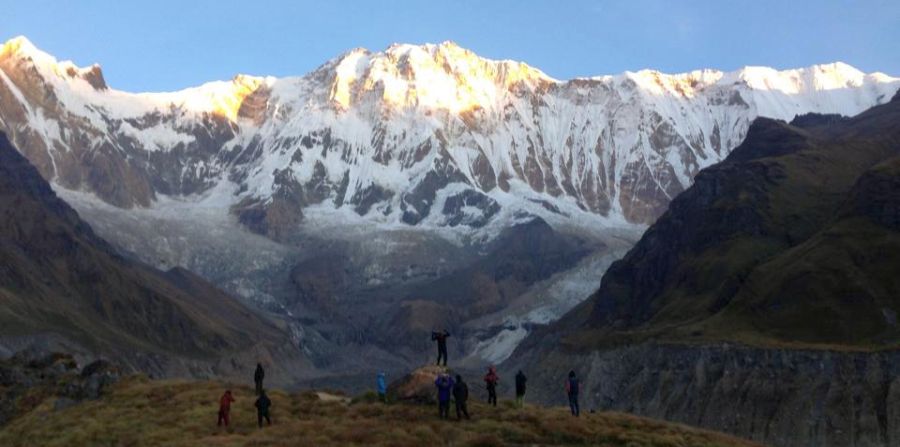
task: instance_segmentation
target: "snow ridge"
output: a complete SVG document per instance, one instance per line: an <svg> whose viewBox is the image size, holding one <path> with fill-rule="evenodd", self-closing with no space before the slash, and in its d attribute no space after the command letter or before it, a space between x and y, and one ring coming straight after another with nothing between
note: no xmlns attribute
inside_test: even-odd
<svg viewBox="0 0 900 447"><path fill-rule="evenodd" d="M0 112L3 127L22 140L27 133L44 141L51 159L59 151L93 151L108 143L157 185L153 154L178 149L179 178L152 192L165 195L201 197L220 182L234 183L237 193L229 202L270 204L285 195L293 195L300 207L330 203L333 208L349 208L373 221L418 224L449 225L433 205L467 189L487 197L488 205L460 207L466 222L478 221L492 202L520 210L538 208L541 215L578 216L595 224L613 220L642 225L653 221L701 169L721 160L742 140L751 121L760 115L783 120L808 112L853 115L889 99L900 86L900 80L880 73L865 74L842 62L784 71L752 66L732 72L701 70L674 75L651 70L561 81L521 62L487 60L451 42L420 45L396 44L379 53L357 48L327 62L306 76L282 78L245 76L169 93L129 93L99 86L89 76L102 76L98 66L80 68L42 52L22 36L8 41L0 50L0 81L26 112L20 123ZM36 84L51 89L57 102L35 99ZM88 143L73 141L72 132L88 134ZM51 178L66 177L67 172L52 172ZM75 189L91 189L83 185L62 185Z"/></svg>

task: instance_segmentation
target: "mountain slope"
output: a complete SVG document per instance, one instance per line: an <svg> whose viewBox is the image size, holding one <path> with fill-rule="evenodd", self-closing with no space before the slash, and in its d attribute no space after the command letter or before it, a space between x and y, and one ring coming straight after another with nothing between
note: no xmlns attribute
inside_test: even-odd
<svg viewBox="0 0 900 447"><path fill-rule="evenodd" d="M900 100L900 93L888 102L849 119L817 115L802 116L791 124L760 118L751 127L746 140L723 162L699 173L693 186L680 195L626 256L609 267L596 294L557 322L540 330L522 343L507 367L529 367L538 371L534 380L540 385L552 383L570 367L583 372L588 400L602 408L617 409L714 428L775 445L895 445L900 437L899 401L896 395L899 334L896 317L900 301Z"/></svg>
<svg viewBox="0 0 900 447"><path fill-rule="evenodd" d="M900 151L900 97L889 103L872 109L851 119L802 128L766 119L756 120L746 140L722 163L699 174L693 187L677 198L628 255L611 266L598 293L592 298L593 307L583 327L646 336L665 334L681 339L749 340L831 344L864 347L892 346L900 340L900 332L892 315L900 308L900 259L895 255L898 245L896 175Z"/></svg>
<svg viewBox="0 0 900 447"><path fill-rule="evenodd" d="M120 356L133 367L163 374L177 373L179 362L214 365L221 357L238 358L242 352L256 348L261 353L283 347L288 340L286 335L230 297L189 272L179 269L162 272L121 257L80 219L77 213L55 195L48 184L0 132L0 274L0 335L6 346L13 349L48 340L84 353ZM222 373L228 374L232 368L226 368Z"/></svg>

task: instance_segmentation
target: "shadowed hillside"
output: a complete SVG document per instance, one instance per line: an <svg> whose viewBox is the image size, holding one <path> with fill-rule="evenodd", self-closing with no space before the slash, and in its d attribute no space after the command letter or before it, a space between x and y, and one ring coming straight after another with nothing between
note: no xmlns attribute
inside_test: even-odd
<svg viewBox="0 0 900 447"><path fill-rule="evenodd" d="M900 97L848 120L809 116L797 120L796 125L760 118L752 125L746 140L722 163L699 173L695 185L673 201L669 209L622 260L611 265L599 291L558 328L568 331L570 346L590 349L600 344L616 344L628 340L734 341L762 346L827 347L873 349L897 346L900 341L897 313L900 307L900 143Z"/></svg>
<svg viewBox="0 0 900 447"><path fill-rule="evenodd" d="M275 349L283 349L282 354L287 361L296 361L300 357L290 352L287 335L202 279L180 268L163 272L124 258L92 231L66 203L60 200L34 167L12 147L4 135L0 132L0 349L12 351L28 347L61 347L86 355L115 355L125 364L152 373L185 375L226 374L237 368L228 361L216 365L226 353L233 359L243 352L255 351L254 356L266 357Z"/></svg>

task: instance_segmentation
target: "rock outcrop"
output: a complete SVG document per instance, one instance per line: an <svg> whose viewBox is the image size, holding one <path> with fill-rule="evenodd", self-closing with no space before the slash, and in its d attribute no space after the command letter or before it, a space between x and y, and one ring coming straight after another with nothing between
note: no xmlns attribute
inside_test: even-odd
<svg viewBox="0 0 900 447"><path fill-rule="evenodd" d="M62 410L87 399L96 399L103 395L106 389L122 378L122 371L110 362L103 360L97 360L81 368L71 355L59 353L41 354L30 352L22 352L9 359L0 361L0 427L17 416L27 413L48 399L53 399L53 410Z"/></svg>
<svg viewBox="0 0 900 447"><path fill-rule="evenodd" d="M782 447L823 446L891 447L900 444L900 353L893 351L875 353L785 349L763 349L724 344L710 345L665 345L649 343L580 354L552 352L541 358L539 363L530 363L534 358L522 358L509 366L524 364L529 377L529 398L548 405L565 405L564 379L569 370L576 370L582 381L581 408L602 411L620 411L722 431L767 445Z"/></svg>

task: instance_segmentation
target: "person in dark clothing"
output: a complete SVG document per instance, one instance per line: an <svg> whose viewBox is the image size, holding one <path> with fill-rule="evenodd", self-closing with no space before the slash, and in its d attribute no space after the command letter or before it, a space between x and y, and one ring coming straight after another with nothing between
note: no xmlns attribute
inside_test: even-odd
<svg viewBox="0 0 900 447"><path fill-rule="evenodd" d="M570 408L572 415L577 417L580 416L580 411L578 402L580 387L579 381L574 371L570 371L565 386L568 397Z"/></svg>
<svg viewBox="0 0 900 447"><path fill-rule="evenodd" d="M449 407L451 395L454 388L454 381L448 374L444 373L437 377L435 381L435 385L437 388L438 392L439 414L440 418L445 419L449 418Z"/></svg>
<svg viewBox="0 0 900 447"><path fill-rule="evenodd" d="M490 366L488 372L484 378L484 379L488 393L488 403L496 407L497 403L496 387L499 381L499 377L496 372L496 368L494 366Z"/></svg>
<svg viewBox="0 0 900 447"><path fill-rule="evenodd" d="M259 396L255 403L255 407L257 408L258 424L261 429L263 425L263 419L266 419L267 425L271 425L271 421L269 411L271 406L271 402L266 394L265 390L260 390Z"/></svg>
<svg viewBox="0 0 900 447"><path fill-rule="evenodd" d="M254 380L256 388L256 394L259 395L262 393L263 387L263 381L265 376L265 372L261 364L258 362L254 375Z"/></svg>
<svg viewBox="0 0 900 447"><path fill-rule="evenodd" d="M226 390L222 397L220 399L220 406L218 416L218 421L217 425L222 427L223 423L227 427L229 426L230 418L230 405L235 401L230 390Z"/></svg>
<svg viewBox="0 0 900 447"><path fill-rule="evenodd" d="M524 405L524 398L526 391L526 386L527 378L520 369L515 377L516 404L517 408L522 408Z"/></svg>
<svg viewBox="0 0 900 447"><path fill-rule="evenodd" d="M445 329L441 332L432 332L432 341L436 341L437 343L438 352L437 365L441 365L441 361L443 358L443 366L447 366L447 346L446 342L448 337L450 337L450 333Z"/></svg>
<svg viewBox="0 0 900 447"><path fill-rule="evenodd" d="M471 419L467 410L468 388L467 384L462 379L461 375L456 375L456 381L453 390L453 395L455 402L455 409L457 417L457 420L461 420L462 415L464 415L466 419Z"/></svg>

